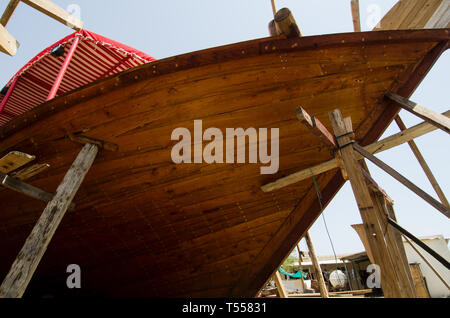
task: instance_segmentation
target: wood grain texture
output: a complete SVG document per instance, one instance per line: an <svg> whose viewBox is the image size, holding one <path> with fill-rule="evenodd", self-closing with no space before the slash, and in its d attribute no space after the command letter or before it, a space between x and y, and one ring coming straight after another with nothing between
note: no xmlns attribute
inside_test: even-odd
<svg viewBox="0 0 450 318"><path fill-rule="evenodd" d="M28 237L22 249L19 253L8 274L0 287L0 297L5 298L21 298L25 291L34 273L62 219L69 207L80 186L96 157L98 150L97 145L86 144L79 154L56 191L55 195L46 207L30 235Z"/></svg>
<svg viewBox="0 0 450 318"><path fill-rule="evenodd" d="M295 39L265 38L191 53L153 62L99 81L43 104L0 128L0 153L5 154L12 149L32 153L42 162L48 163L51 168L33 177L31 184L52 194L79 151L79 145L70 141L66 133L79 134L118 145L118 152L102 151L75 197L76 213L66 213L29 287L28 295L55 294L71 294L63 287L67 275L61 269L72 263L80 265L87 285L81 292L90 295L143 297L186 296L241 296L253 297L319 215L319 205L311 178L275 193L263 193L261 186L294 172L334 158L306 128L297 122L295 107L300 104L331 130L327 115L331 101L353 119L357 141L366 140L366 145L376 141L367 134L379 134L389 123L380 124L389 108L383 96L389 91L414 89L409 82L410 76L420 80L414 73L431 51L449 38L445 30L427 30L328 35ZM223 131L230 127L280 128L280 169L276 175L260 175L260 164L174 164L169 156L174 142L169 139L174 128L185 127L193 133L193 120L203 120L203 128L216 127ZM3 191L0 195L0 242L0 274L6 274L17 253L44 207L31 200ZM335 168L317 178L325 206L344 183L339 169ZM433 60L428 58L428 68Z"/></svg>

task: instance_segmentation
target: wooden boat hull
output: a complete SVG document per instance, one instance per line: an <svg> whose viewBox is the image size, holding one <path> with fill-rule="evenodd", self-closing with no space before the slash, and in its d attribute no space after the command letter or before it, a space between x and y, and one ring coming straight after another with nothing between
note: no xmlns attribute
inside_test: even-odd
<svg viewBox="0 0 450 318"><path fill-rule="evenodd" d="M118 152L101 151L75 199L76 210L65 215L25 295L88 295L118 297L203 297L254 296L287 254L320 214L312 178L271 193L263 193L259 187L283 176L330 159L332 155L296 118L295 107L301 106L331 129L327 113L337 108L346 116L352 117L357 140L363 145L374 142L387 127L399 109L383 97L388 91L409 97L436 60L448 47L449 30L389 31L315 36L296 39L266 38L182 55L147 64L84 87L35 108L0 129L0 155L13 149L35 155L39 163L50 163L51 169L30 180L31 184L53 193L81 147L66 136L78 133L119 145ZM202 120L204 129L215 126L225 132L227 128L279 128L280 167L276 175L260 175L261 164L174 164L171 158L172 146L171 133L175 128L185 127L193 131L194 120ZM4 277L46 204L3 189L0 193L0 276ZM320 175L317 180L326 205L344 183L339 169ZM65 286L68 264L79 264L82 271L82 289L70 290Z"/></svg>

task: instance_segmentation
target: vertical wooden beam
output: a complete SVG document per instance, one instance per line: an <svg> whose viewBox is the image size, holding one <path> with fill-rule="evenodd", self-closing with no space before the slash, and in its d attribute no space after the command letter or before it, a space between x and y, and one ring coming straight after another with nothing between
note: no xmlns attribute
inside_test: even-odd
<svg viewBox="0 0 450 318"><path fill-rule="evenodd" d="M299 244L296 245L296 246L299 257L298 256L299 264L299 269L301 273L301 278L300 276L302 288L303 293L307 292L306 291L306 284L304 280L303 273L303 269L302 264L301 266L303 260L302 259L301 252Z"/></svg>
<svg viewBox="0 0 450 318"><path fill-rule="evenodd" d="M305 236L305 238L310 254L311 259L319 285L320 293L322 298L329 298L328 290L326 286L322 271L320 265L319 261L315 252L315 251L309 232L307 232Z"/></svg>
<svg viewBox="0 0 450 318"><path fill-rule="evenodd" d="M375 206L375 210L379 221L387 244L386 245L389 256L391 258L394 269L398 275L400 288L403 295L408 298L416 298L415 289L412 283L412 278L408 264L403 262L403 258L397 246L395 234L395 230L388 226L387 219L387 203L383 194L369 189L370 194Z"/></svg>
<svg viewBox="0 0 450 318"><path fill-rule="evenodd" d="M352 142L349 135L352 131L345 122L340 111L336 110L329 114L336 138L339 145L342 158L359 208L367 238L368 243L372 252L375 263L381 267L381 278L382 286L385 297L403 297L399 283L399 278L396 272L388 251L381 227L377 217L374 204L371 197L355 153L351 146Z"/></svg>
<svg viewBox="0 0 450 318"><path fill-rule="evenodd" d="M450 219L450 210L445 206L422 190L410 181L395 170L379 159L367 151L362 147L355 143L353 145L353 149L376 165L394 178L412 191L417 195L423 199L442 213Z"/></svg>
<svg viewBox="0 0 450 318"><path fill-rule="evenodd" d="M18 255L5 279L0 287L0 297L13 298L18 298L22 297L55 232L63 217L70 205L81 184L94 161L98 151L97 145L86 144L79 154L57 189L55 196L48 204Z"/></svg>
<svg viewBox="0 0 450 318"><path fill-rule="evenodd" d="M351 0L351 8L353 21L354 31L357 32L361 32L360 13L360 11L359 0Z"/></svg>
<svg viewBox="0 0 450 318"><path fill-rule="evenodd" d="M414 140L410 140L408 144L418 161L427 177L434 189L439 198L444 205L448 208L450 208L450 205L446 197L438 183L431 170L426 162ZM398 114L395 120L399 128L403 133L407 128Z"/></svg>
<svg viewBox="0 0 450 318"><path fill-rule="evenodd" d="M273 275L280 298L288 298L288 294L282 282L282 279L280 274L277 269L276 273Z"/></svg>

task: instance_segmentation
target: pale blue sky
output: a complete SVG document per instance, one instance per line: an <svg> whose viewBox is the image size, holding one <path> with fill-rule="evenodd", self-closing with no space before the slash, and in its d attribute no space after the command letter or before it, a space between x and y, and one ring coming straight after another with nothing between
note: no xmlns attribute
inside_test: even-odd
<svg viewBox="0 0 450 318"><path fill-rule="evenodd" d="M71 4L77 4L81 9L81 18L85 23L85 28L143 51L159 59L196 50L268 36L267 25L272 17L271 0L126 0L53 0L64 8ZM50 19L21 3L8 26L9 31L22 44L15 58L0 54L0 83L1 87L29 60L43 49L72 32L69 28ZM372 175L394 200L398 222L417 236L441 234L450 238L449 220L399 183L374 166L370 165ZM277 8L287 7L291 9L304 36L352 31L350 0L323 0L319 1L277 0ZM331 236L338 254L362 251L363 247L351 224L362 223L349 183L347 183L326 210L325 214ZM439 112L448 111L448 76L450 69L450 53L446 52L441 58L411 99ZM450 155L449 135L440 131L436 131L415 140L419 146L446 194L450 198L450 173L448 167ZM377 155L430 194L437 198L408 146L404 145ZM318 255L332 255L332 250L320 217L310 230ZM396 0L361 0L362 24L363 30L369 30L367 23L374 11L367 12L372 4L377 4L383 16L394 4ZM419 119L403 111L401 115L408 126L420 123ZM388 129L387 134L397 133L398 129L395 124ZM4 0L0 2L0 11L4 10L8 1Z"/></svg>

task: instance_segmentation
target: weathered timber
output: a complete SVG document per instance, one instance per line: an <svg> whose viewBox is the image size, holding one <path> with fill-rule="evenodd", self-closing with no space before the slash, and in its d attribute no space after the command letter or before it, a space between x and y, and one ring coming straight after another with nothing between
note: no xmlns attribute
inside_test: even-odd
<svg viewBox="0 0 450 318"><path fill-rule="evenodd" d="M271 20L268 25L268 28L270 36L274 37L279 36L281 35L281 31L278 28L275 22L275 20Z"/></svg>
<svg viewBox="0 0 450 318"><path fill-rule="evenodd" d="M302 36L299 28L291 11L287 8L281 8L275 15L275 16L274 20L280 32L288 38L293 38L300 37Z"/></svg>
<svg viewBox="0 0 450 318"><path fill-rule="evenodd" d="M397 103L400 107L419 117L437 127L450 134L450 118L443 115L425 107L411 101L396 94L392 93L388 93L386 96Z"/></svg>
<svg viewBox="0 0 450 318"><path fill-rule="evenodd" d="M450 208L450 205L445 195L427 163L424 158L414 140L410 140L408 144L418 161L427 177L436 193L443 204L448 208ZM405 125L399 115L395 119L396 122L401 131L405 131L407 129Z"/></svg>
<svg viewBox="0 0 450 318"><path fill-rule="evenodd" d="M399 284L399 278L395 270L393 262L389 254L388 248L384 239L383 231L381 227L377 216L377 212L371 197L359 164L354 151L351 146L352 141L349 136L350 129L344 120L339 110L333 110L329 115L340 150L358 206L363 222L369 245L375 261L381 268L381 275L383 290L386 297L404 297Z"/></svg>
<svg viewBox="0 0 450 318"><path fill-rule="evenodd" d="M0 287L0 297L13 298L21 298L25 291L48 246L62 219L69 207L81 184L94 161L98 151L97 145L86 144L79 154L59 186L53 199L49 202L18 255L5 279Z"/></svg>
<svg viewBox="0 0 450 318"><path fill-rule="evenodd" d="M109 151L116 152L120 149L119 148L117 144L111 143L101 140L81 135L75 135L68 132L68 136L71 141L83 144L87 144L88 143L97 145L100 148Z"/></svg>
<svg viewBox="0 0 450 318"><path fill-rule="evenodd" d="M363 174L366 179L367 183L368 186L375 191L380 193L384 196L386 200L389 204L393 204L394 203L392 199L385 191L385 190L378 185L378 184L362 166L361 169L361 170Z"/></svg>
<svg viewBox="0 0 450 318"><path fill-rule="evenodd" d="M360 9L359 0L351 0L351 5L352 17L354 29L355 32L361 32L360 12Z"/></svg>
<svg viewBox="0 0 450 318"><path fill-rule="evenodd" d="M0 172L1 185L6 188L23 194L32 198L45 202L49 202L53 199L54 195L50 193L44 191L40 189L23 182L19 179L9 176ZM75 205L72 203L69 207L71 211L75 209Z"/></svg>
<svg viewBox="0 0 450 318"><path fill-rule="evenodd" d="M362 147L355 143L353 147L356 151L376 165L394 178L408 188L435 208L449 218L450 218L450 210L445 206L432 197L415 185L410 181L395 170L367 151Z"/></svg>
<svg viewBox="0 0 450 318"><path fill-rule="evenodd" d="M273 278L275 282L280 299L281 298L288 298L288 294L282 282L282 279L280 274L277 270L273 276Z"/></svg>

